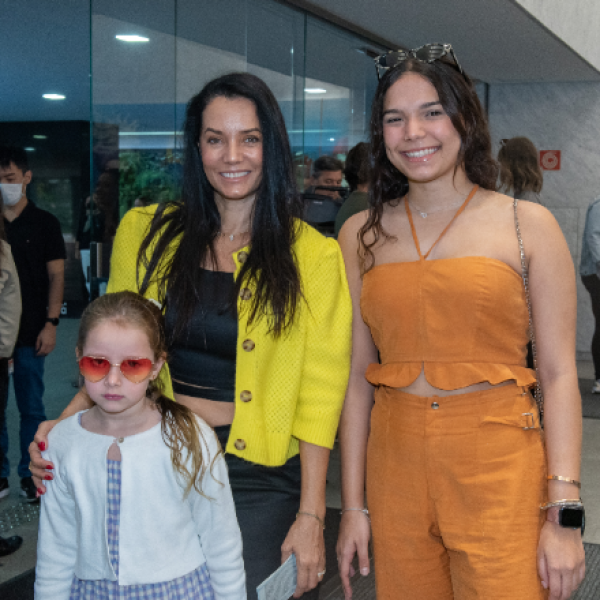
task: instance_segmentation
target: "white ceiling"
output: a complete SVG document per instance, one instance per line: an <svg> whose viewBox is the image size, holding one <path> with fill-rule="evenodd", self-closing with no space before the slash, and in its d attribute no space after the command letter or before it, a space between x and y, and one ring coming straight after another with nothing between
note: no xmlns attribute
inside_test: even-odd
<svg viewBox="0 0 600 600"><path fill-rule="evenodd" d="M200 30L198 21L189 23L189 31L179 33L177 48L181 64L193 65L193 72L180 72L176 82L172 67L174 47L173 1L160 0L95 0L93 6L106 12L93 16L95 46L90 52L90 0L0 0L0 31L5 51L0 52L0 121L49 120L88 120L90 115L90 55L95 55L93 67L95 106L105 103L127 104L124 92L133 90L136 103L148 105L172 100L174 88L179 102L187 99L199 86L200 76L209 75L227 59L229 67L244 56L244 18L231 16L231 7L240 4L239 0L177 0L180 11L186 5L192 12L204 3L212 14L221 14L224 21L213 24L211 31ZM367 34L373 40L386 41L393 47L413 48L428 42L451 42L465 70L475 78L490 83L600 81L600 73L537 21L514 0L314 0L311 5L304 0L276 0L282 4L300 6ZM138 23L141 29L151 31L156 44L160 41L166 50L137 65L133 74L114 47L101 41L102 33L109 35L118 23ZM327 82L345 92L354 70L362 77L355 64L338 65L327 60L328 48L335 47L337 37L324 29L324 35L314 35L311 41L311 78ZM292 95L291 78L277 75L292 72L283 68L273 70L268 80L282 98ZM262 13L253 12L256 31L264 27L265 37L278 28L266 18L274 4L267 0L252 5L262 7ZM59 92L67 96L66 101L53 103L42 99L42 93ZM292 34L287 31L277 31L270 36L280 43ZM220 44L202 43L210 32ZM264 49L270 63L279 55ZM210 52L211 44L232 51L216 50ZM224 9L215 12L215 4ZM367 41L364 46L377 47Z"/></svg>
<svg viewBox="0 0 600 600"><path fill-rule="evenodd" d="M429 42L448 42L452 44L462 65L470 75L488 83L600 81L600 73L580 56L535 19L514 0L319 0L313 3L302 0L289 0L285 3L305 8L318 15L333 17L339 22L345 22L355 28L397 47L414 48Z"/></svg>

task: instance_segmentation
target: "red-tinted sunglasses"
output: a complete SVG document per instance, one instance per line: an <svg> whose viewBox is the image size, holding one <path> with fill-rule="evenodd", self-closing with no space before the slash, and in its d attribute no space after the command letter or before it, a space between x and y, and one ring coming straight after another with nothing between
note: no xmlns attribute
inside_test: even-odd
<svg viewBox="0 0 600 600"><path fill-rule="evenodd" d="M79 368L81 375L88 381L94 383L98 382L107 376L110 370L111 366L118 366L124 377L133 383L139 383L148 377L152 371L154 364L149 358L131 358L123 360L121 363L111 364L107 358L88 356L84 356L78 360Z"/></svg>

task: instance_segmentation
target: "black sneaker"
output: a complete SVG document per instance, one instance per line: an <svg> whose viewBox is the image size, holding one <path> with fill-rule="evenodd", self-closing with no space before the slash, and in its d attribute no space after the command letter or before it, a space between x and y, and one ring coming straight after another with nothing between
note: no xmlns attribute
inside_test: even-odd
<svg viewBox="0 0 600 600"><path fill-rule="evenodd" d="M23 541L20 536L13 536L9 538L4 538L0 537L0 557L9 555L18 550L21 545Z"/></svg>
<svg viewBox="0 0 600 600"><path fill-rule="evenodd" d="M39 498L37 498L37 490L32 480L32 477L26 477L21 479L21 486L20 495L25 497L27 502L32 503L39 503Z"/></svg>
<svg viewBox="0 0 600 600"><path fill-rule="evenodd" d="M4 498L10 494L10 489L9 485L8 480L7 478L0 478L0 499Z"/></svg>

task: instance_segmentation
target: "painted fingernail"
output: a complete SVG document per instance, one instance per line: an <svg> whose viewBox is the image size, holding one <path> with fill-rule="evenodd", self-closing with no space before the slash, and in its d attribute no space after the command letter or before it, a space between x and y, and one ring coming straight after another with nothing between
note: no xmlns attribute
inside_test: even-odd
<svg viewBox="0 0 600 600"><path fill-rule="evenodd" d="M369 574L369 569L366 567L364 567L360 569L360 571L361 575L365 576Z"/></svg>
<svg viewBox="0 0 600 600"><path fill-rule="evenodd" d="M46 449L46 445L45 442L41 442L37 444L39 445L38 446L39 450L44 451Z"/></svg>
<svg viewBox="0 0 600 600"><path fill-rule="evenodd" d="M53 479L52 475L47 474L45 475L44 475L43 479L46 480L53 480Z"/></svg>
<svg viewBox="0 0 600 600"><path fill-rule="evenodd" d="M41 488L37 488L37 497L43 496L44 492Z"/></svg>
<svg viewBox="0 0 600 600"><path fill-rule="evenodd" d="M47 465L45 468L48 470L52 470L53 469L53 465Z"/></svg>

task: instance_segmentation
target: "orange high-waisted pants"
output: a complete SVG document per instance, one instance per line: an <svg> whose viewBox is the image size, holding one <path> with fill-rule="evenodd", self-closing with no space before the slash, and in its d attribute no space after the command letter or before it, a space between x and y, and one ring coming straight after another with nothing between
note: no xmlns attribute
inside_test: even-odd
<svg viewBox="0 0 600 600"><path fill-rule="evenodd" d="M512 384L484 391L445 397L420 397L381 386L376 391L368 446L367 485L368 504L372 519L377 600L540 600L548 597L537 573L536 550L545 515L538 506L546 500L546 459L535 403L527 391Z"/></svg>

